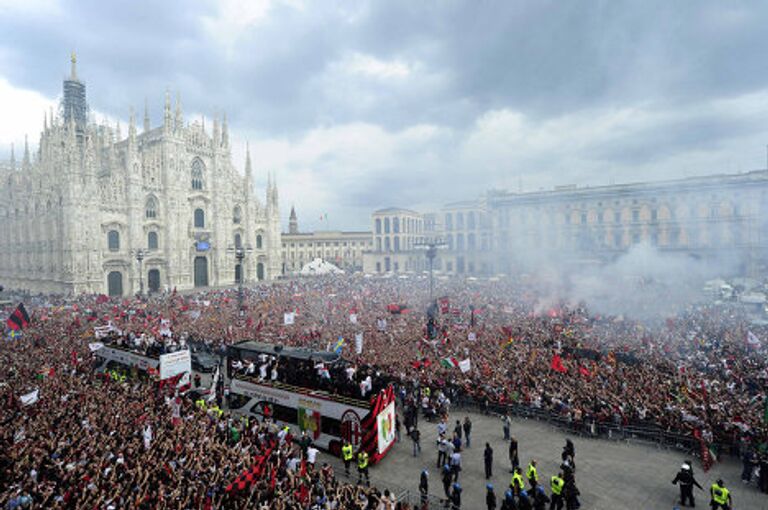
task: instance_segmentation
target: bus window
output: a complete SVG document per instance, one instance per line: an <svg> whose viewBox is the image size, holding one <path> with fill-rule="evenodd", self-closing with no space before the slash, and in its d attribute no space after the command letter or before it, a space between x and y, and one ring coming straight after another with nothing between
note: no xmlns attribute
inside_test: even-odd
<svg viewBox="0 0 768 510"><path fill-rule="evenodd" d="M334 419L329 417L323 416L321 423L321 429L322 433L330 435L337 437L341 437L341 424L340 420Z"/></svg>
<svg viewBox="0 0 768 510"><path fill-rule="evenodd" d="M293 424L298 424L298 414L297 409L284 406L277 404L273 404L272 407L273 414L273 418L277 421Z"/></svg>
<svg viewBox="0 0 768 510"><path fill-rule="evenodd" d="M229 408L234 410L242 408L245 405L250 401L250 397L243 395L232 393L230 393L229 400Z"/></svg>

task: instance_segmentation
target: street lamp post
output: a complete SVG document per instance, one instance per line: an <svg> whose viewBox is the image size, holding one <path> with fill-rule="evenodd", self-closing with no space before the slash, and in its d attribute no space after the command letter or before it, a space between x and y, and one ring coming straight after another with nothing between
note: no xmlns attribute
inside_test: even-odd
<svg viewBox="0 0 768 510"><path fill-rule="evenodd" d="M228 248L227 252L234 253L238 268L239 265L240 271L238 277L238 311L239 315L243 315L243 306L244 296L243 292L244 268L243 261L246 256L246 252L252 251L252 249L249 245L245 247L239 246Z"/></svg>
<svg viewBox="0 0 768 510"><path fill-rule="evenodd" d="M433 272L434 260L437 255L437 250L446 246L446 245L439 237L434 239L424 240L414 243L414 248L426 250L426 256L429 262L429 266L430 304L433 300L434 289Z"/></svg>
<svg viewBox="0 0 768 510"><path fill-rule="evenodd" d="M146 256L149 253L143 249L138 249L134 251L134 255L136 259L138 264L139 276L139 293L138 291L139 296L143 296L143 261Z"/></svg>

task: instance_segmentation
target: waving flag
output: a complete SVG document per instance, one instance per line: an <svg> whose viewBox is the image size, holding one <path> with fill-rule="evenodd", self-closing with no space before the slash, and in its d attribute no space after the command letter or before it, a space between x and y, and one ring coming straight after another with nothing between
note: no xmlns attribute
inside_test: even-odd
<svg viewBox="0 0 768 510"><path fill-rule="evenodd" d="M333 350L333 352L337 354L341 354L345 343L345 339L343 337L339 337L337 342Z"/></svg>
<svg viewBox="0 0 768 510"><path fill-rule="evenodd" d="M456 368L459 366L459 362L457 361L455 357L447 357L440 360L440 365L445 368Z"/></svg>
<svg viewBox="0 0 768 510"><path fill-rule="evenodd" d="M16 309L8 318L6 322L9 328L13 330L20 330L27 326L30 322L30 318L23 304L24 303L20 303Z"/></svg>
<svg viewBox="0 0 768 510"><path fill-rule="evenodd" d="M567 368L563 365L561 356L557 354L552 356L551 364L551 368L556 371L562 373L567 373Z"/></svg>

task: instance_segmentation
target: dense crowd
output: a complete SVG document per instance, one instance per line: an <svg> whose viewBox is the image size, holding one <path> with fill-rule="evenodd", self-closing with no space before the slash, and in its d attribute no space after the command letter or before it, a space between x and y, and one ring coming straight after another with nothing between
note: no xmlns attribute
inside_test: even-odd
<svg viewBox="0 0 768 510"><path fill-rule="evenodd" d="M311 508L395 508L382 493L336 481L332 474L307 464L300 447L279 437L279 430L268 422L235 420L198 410L188 401L160 391L149 382L131 378L123 382L107 380L92 372L89 344L95 341L93 329L108 326L114 331L107 340L146 352L169 352L191 342L222 353L228 345L245 339L322 350L333 349L343 337L342 355L348 363L343 370L325 373L314 364L310 373L330 391L365 392L365 382L392 380L405 386L438 388L455 400L470 398L482 404L513 404L550 411L577 424L641 425L703 438L708 443L739 445L752 456L766 453L765 388L768 371L763 341L768 332L739 310L711 304L693 304L680 313L644 322L592 312L585 303L542 302L543 291L518 280L438 282L438 300L430 305L426 281L337 277L286 282L246 290L243 313L239 313L235 291L221 290L184 295L175 292L143 299L110 300L100 296L26 298L33 319L21 338L5 342L0 354L0 395L5 403L0 412L0 500L22 506L31 502L42 508ZM254 361L250 376L288 381L307 373L282 366L277 358ZM229 485L257 462L262 466L242 490ZM18 397L38 388L39 401L25 406ZM465 359L472 363L466 373L455 364ZM244 373L250 369L247 363L236 368ZM359 352L354 338L362 333ZM427 309L434 318L428 325Z"/></svg>

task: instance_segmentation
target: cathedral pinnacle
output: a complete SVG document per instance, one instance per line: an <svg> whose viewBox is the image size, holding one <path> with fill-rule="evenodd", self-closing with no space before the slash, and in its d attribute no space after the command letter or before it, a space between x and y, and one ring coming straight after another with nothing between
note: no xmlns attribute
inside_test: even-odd
<svg viewBox="0 0 768 510"><path fill-rule="evenodd" d="M171 100L170 93L167 88L165 93L164 116L164 126L166 130L170 130L172 126L171 105Z"/></svg>
<svg viewBox="0 0 768 510"><path fill-rule="evenodd" d="M150 122L148 105L148 101L146 97L145 98L144 114L143 127L143 132L146 133L150 130Z"/></svg>
<svg viewBox="0 0 768 510"><path fill-rule="evenodd" d="M27 169L30 165L30 155L27 135L25 133L24 144L23 166L23 168Z"/></svg>
<svg viewBox="0 0 768 510"><path fill-rule="evenodd" d="M129 139L131 143L135 142L136 134L135 116L133 107L130 108L129 127Z"/></svg>
<svg viewBox="0 0 768 510"><path fill-rule="evenodd" d="M222 144L225 148L229 146L229 141L228 126L227 117L226 113L223 114L222 133Z"/></svg>
<svg viewBox="0 0 768 510"><path fill-rule="evenodd" d="M10 163L12 171L13 170L15 170L15 148L13 143L11 143Z"/></svg>
<svg viewBox="0 0 768 510"><path fill-rule="evenodd" d="M76 68L77 60L76 53L72 50L70 59L71 61L71 71L70 80L75 81L77 81L77 72Z"/></svg>
<svg viewBox="0 0 768 510"><path fill-rule="evenodd" d="M179 130L183 128L183 117L182 104L179 90L177 92L176 99L175 122L175 130Z"/></svg>
<svg viewBox="0 0 768 510"><path fill-rule="evenodd" d="M250 143L246 142L246 156L245 171L246 177L250 178L252 175L252 167L250 153L249 144Z"/></svg>

